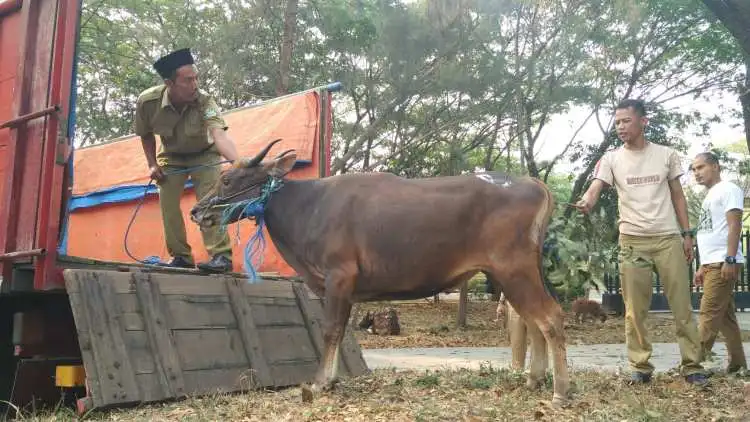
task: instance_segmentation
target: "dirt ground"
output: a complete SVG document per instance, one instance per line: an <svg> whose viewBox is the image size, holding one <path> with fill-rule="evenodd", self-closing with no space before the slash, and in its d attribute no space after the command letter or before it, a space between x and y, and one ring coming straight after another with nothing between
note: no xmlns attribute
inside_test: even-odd
<svg viewBox="0 0 750 422"><path fill-rule="evenodd" d="M456 323L458 312L458 301L442 301L434 303L425 300L409 302L385 302L358 304L352 312L354 327L368 310L375 311L393 307L398 312L401 331L400 335L379 336L356 329L355 336L363 349L378 348L441 347L507 347L509 343L505 331L499 322L494 322L497 303L486 300L470 301L467 314L467 329L458 329ZM575 322L572 314L566 314L565 328L567 343L576 345L593 344L616 344L625 342L624 318L610 315L606 322L589 321L581 325ZM669 343L676 342L675 329L669 313L651 315L647 324L651 342L660 342ZM742 331L743 341L750 341L750 331Z"/></svg>
<svg viewBox="0 0 750 422"><path fill-rule="evenodd" d="M142 421L302 421L348 422L455 421L468 422L491 421L551 421L555 422L592 421L682 421L687 422L730 421L734 422L747 421L750 410L742 380L724 376L712 378L709 387L700 389L690 386L679 377L659 373L650 385L630 386L615 374L592 371L575 371L571 373L572 401L563 409L551 409L546 403L552 396L551 379L540 389L531 391L526 388L524 374L485 366L478 370L409 371L401 372L378 370L368 375L343 380L332 391L312 396L305 396L299 386L275 391L253 391L242 394L225 394L128 409L90 413L84 420L129 422ZM23 416L19 420L38 421L76 421L71 411L58 411L52 414L37 413Z"/></svg>

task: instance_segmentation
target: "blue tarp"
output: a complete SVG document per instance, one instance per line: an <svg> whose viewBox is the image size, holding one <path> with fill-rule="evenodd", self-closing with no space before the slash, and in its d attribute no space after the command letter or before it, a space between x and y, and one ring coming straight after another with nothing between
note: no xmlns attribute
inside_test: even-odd
<svg viewBox="0 0 750 422"><path fill-rule="evenodd" d="M80 195L73 195L68 205L68 211L72 212L79 209L94 207L99 205L106 204L126 202L140 200L146 195L156 194L159 190L155 184L148 185L146 184L136 184L134 185L125 185L117 186ZM295 163L295 168L306 166L312 163L308 160L300 160ZM192 181L188 180L184 188L193 188Z"/></svg>

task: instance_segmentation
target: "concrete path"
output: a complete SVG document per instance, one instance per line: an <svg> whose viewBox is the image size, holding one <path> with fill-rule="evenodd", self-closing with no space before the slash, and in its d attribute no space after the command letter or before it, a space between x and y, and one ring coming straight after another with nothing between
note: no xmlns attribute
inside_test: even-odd
<svg viewBox="0 0 750 422"><path fill-rule="evenodd" d="M424 370L429 369L464 368L478 369L481 364L489 363L496 368L509 367L511 358L509 347L458 347L456 348L419 348L397 349L363 349L363 356L370 369L386 368ZM568 356L569 366L578 369L593 369L629 372L625 344L601 344L600 345L568 346ZM679 347L674 343L654 343L651 361L657 372L664 372L676 367L680 361ZM709 366L721 368L726 367L726 350L723 343L717 343L713 350L717 355L717 359ZM746 355L750 356L750 343L744 343Z"/></svg>
<svg viewBox="0 0 750 422"><path fill-rule="evenodd" d="M511 358L509 347L457 347L455 348L419 348L397 349L363 349L363 357L371 369L382 368L411 369L477 368L482 364L490 363L494 367L509 367ZM574 368L592 368L615 371L622 370L629 372L625 343L621 344L569 345L567 350L569 365ZM679 349L677 343L652 343L653 349L651 360L657 372L667 371L679 365L680 359ZM707 368L722 369L726 367L726 348L720 336L713 350L717 357L714 362L707 363ZM738 322L742 330L750 330L750 313L740 311L737 315ZM671 313L650 313L649 318L664 318L671 319ZM744 344L746 354L750 359L750 342Z"/></svg>

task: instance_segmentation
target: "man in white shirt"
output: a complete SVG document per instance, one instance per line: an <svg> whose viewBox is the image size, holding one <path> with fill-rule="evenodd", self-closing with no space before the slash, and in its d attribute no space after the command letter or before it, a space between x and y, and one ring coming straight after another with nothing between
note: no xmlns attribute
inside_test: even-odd
<svg viewBox="0 0 750 422"><path fill-rule="evenodd" d="M615 109L615 125L618 136L624 143L622 147L606 152L597 164L591 184L575 207L586 214L595 205L603 188L613 186L617 189L619 217L619 272L626 314L625 318L626 342L633 383L649 383L655 366L649 362L652 351L645 323L650 308L653 291L652 276L654 270L659 274L674 320L681 356L680 372L688 383L701 386L708 382L701 363L701 345L691 303L688 264L692 259L693 242L688 220L687 203L679 178L683 173L677 152L668 147L652 143L645 139L644 129L648 121L643 101L638 100L623 100Z"/></svg>
<svg viewBox="0 0 750 422"><path fill-rule="evenodd" d="M719 331L724 335L729 359L727 373L733 373L747 368L740 332L735 313L735 304L733 295L734 287L739 275L741 265L745 262L740 243L742 214L744 206L744 192L733 183L721 180L718 158L714 154L706 152L697 155L691 166L696 182L706 187L708 191L702 205L697 231L697 241L701 264L694 278L694 284L703 286L703 294L700 306L699 331L704 355L710 352Z"/></svg>

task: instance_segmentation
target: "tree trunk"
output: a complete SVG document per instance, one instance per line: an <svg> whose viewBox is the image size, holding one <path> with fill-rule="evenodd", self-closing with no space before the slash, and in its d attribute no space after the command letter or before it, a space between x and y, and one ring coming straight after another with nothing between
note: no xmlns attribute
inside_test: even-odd
<svg viewBox="0 0 750 422"><path fill-rule="evenodd" d="M745 77L744 86L739 87L741 89L739 98L741 102L746 142L750 151L750 53L745 54Z"/></svg>
<svg viewBox="0 0 750 422"><path fill-rule="evenodd" d="M296 25L299 0L288 0L284 14L284 29L280 54L279 72L276 90L276 95L281 96L287 94L289 90L289 80L294 42L296 35Z"/></svg>
<svg viewBox="0 0 750 422"><path fill-rule="evenodd" d="M750 22L750 3L746 0L702 0L707 7L719 20L738 41L741 47L745 52L746 55L750 55L750 25L747 24Z"/></svg>

